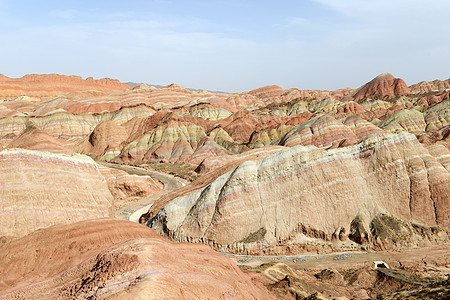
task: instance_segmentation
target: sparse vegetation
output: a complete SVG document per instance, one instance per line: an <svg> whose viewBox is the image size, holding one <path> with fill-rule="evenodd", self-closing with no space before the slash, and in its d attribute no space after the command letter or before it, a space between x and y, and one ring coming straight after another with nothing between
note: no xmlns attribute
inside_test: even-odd
<svg viewBox="0 0 450 300"><path fill-rule="evenodd" d="M139 166L149 170L157 171L176 176L191 182L199 178L201 176L194 171L196 167L188 163L183 162L167 163L153 163L150 162L139 165Z"/></svg>
<svg viewBox="0 0 450 300"><path fill-rule="evenodd" d="M257 266L252 267L254 266L242 265L238 265L239 268L244 271L250 271L258 273L262 273L264 271L268 268L274 266L277 262L272 261L272 262L265 263Z"/></svg>
<svg viewBox="0 0 450 300"><path fill-rule="evenodd" d="M246 243L250 243L262 240L264 237L267 231L266 231L265 227L261 227L256 231L250 234L239 242Z"/></svg>

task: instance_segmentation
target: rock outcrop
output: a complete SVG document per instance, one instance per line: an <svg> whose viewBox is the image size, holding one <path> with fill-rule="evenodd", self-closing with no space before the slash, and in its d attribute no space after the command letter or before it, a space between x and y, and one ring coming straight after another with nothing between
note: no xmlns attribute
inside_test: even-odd
<svg viewBox="0 0 450 300"><path fill-rule="evenodd" d="M249 91L248 94L249 94L262 99L270 98L276 96L280 96L285 93L285 90L280 87L276 85L269 85L271 86L266 86Z"/></svg>
<svg viewBox="0 0 450 300"><path fill-rule="evenodd" d="M275 299L262 285L254 282L229 259L206 246L172 242L158 235L152 230L141 225L127 221L106 218L80 222L68 225L60 225L47 228L0 246L0 299L19 298L48 299L77 298L152 299Z"/></svg>
<svg viewBox="0 0 450 300"><path fill-rule="evenodd" d="M206 136L205 128L207 123L202 119L189 116L180 116L173 113L164 114L160 113L146 119L141 120L139 124L135 124L126 145L120 154L115 160L117 162L138 161L142 161L154 159L166 159L170 161L184 160L189 158L198 147Z"/></svg>
<svg viewBox="0 0 450 300"><path fill-rule="evenodd" d="M356 237L355 228L360 228L359 233L366 232L367 242L375 244L391 243L392 248L426 243L441 242L447 238L445 232L428 229L427 234L421 234L421 228L436 226L448 230L450 225L449 215L450 199L450 173L418 142L414 135L406 133L394 134L375 134L350 147L329 150L300 146L289 148L259 160L248 161L202 188L188 192L163 203L156 202L150 210L149 226L177 241L204 242L224 251L265 253L295 252L310 247L323 250L328 247L353 247L347 236L360 243L365 243ZM370 232L379 218L383 224L401 224L402 238Z"/></svg>
<svg viewBox="0 0 450 300"><path fill-rule="evenodd" d="M40 228L44 228L56 224L65 224L87 219L113 216L113 198L108 188L105 180L99 172L96 163L89 157L77 154L67 155L21 149L7 149L0 152L0 236L8 236L17 237L22 236Z"/></svg>
<svg viewBox="0 0 450 300"><path fill-rule="evenodd" d="M103 218L115 215L146 224L176 242L202 243L224 252L251 254L295 254L303 252L317 253L350 250L387 250L447 243L450 226L450 92L447 81L423 82L408 89L404 81L389 74L382 74L357 90L348 88L331 91L287 89L272 85L241 93L228 94L189 90L175 83L161 88L139 85L132 89L117 81L54 75L30 75L16 80L0 75L0 298L216 298L263 299L271 297L261 284L283 296L288 290L291 297L332 297L365 298L377 296L370 291L373 281L361 290L349 287L349 273L328 269L320 273L295 272L284 265L254 267L267 277L242 272L229 260L203 245L191 245L169 242L145 226ZM254 263L258 258L241 260Z"/></svg>
<svg viewBox="0 0 450 300"><path fill-rule="evenodd" d="M430 82L426 81L423 81L419 83L410 86L410 88L411 92L416 93L426 93L434 91L441 91L450 89L450 79L449 79L441 81L442 80L435 80Z"/></svg>
<svg viewBox="0 0 450 300"><path fill-rule="evenodd" d="M39 151L45 151L57 153L69 154L73 154L74 151L64 146L62 142L51 136L47 134L35 126L33 123L29 122L25 130L8 145L7 148L20 148Z"/></svg>
<svg viewBox="0 0 450 300"><path fill-rule="evenodd" d="M128 202L141 198L155 195L163 190L163 186L161 183L149 176L130 175L124 171L100 165L97 167L106 180L109 189L114 198L114 207L116 210Z"/></svg>
<svg viewBox="0 0 450 300"><path fill-rule="evenodd" d="M242 153L251 149L280 144L286 134L298 126L308 127L289 135L294 141L283 141L282 145L294 146L298 144L324 146L326 142L333 147L343 147L354 144L361 137L353 137L350 130L341 124L344 118L357 117L383 127L385 131L394 132L406 130L417 135L426 134L421 140L437 141L429 136L448 126L448 103L449 91L443 91L413 94L405 86L403 81L388 74L382 74L356 91L349 89L330 91L319 91L292 89L285 90L276 85L263 87L239 94L221 94L193 92L175 84L160 88L145 86L105 95L86 92L47 98L41 100L24 95L11 101L0 102L0 147L4 148L25 130L27 122L31 121L44 133L60 141L63 146L78 152L90 155L96 159L124 163L136 163L156 160L191 162L196 165L209 156ZM416 111L415 115L424 114L417 120L408 120L404 110ZM318 121L312 127L301 124L311 119ZM337 121L323 122L327 117L319 117L325 114ZM378 131L371 127L370 132ZM361 120L356 123L362 125Z"/></svg>
<svg viewBox="0 0 450 300"><path fill-rule="evenodd" d="M20 78L9 78L4 75L0 76L0 98L12 99L24 95L35 97L45 97L61 95L85 91L94 91L101 94L108 94L116 92L120 92L132 88L125 83L121 83L117 80L106 78L96 80L90 77L85 80L78 76L67 76L55 74L32 74L30 75L26 75Z"/></svg>
<svg viewBox="0 0 450 300"><path fill-rule="evenodd" d="M387 132L397 132L404 131L414 133L421 133L425 131L426 125L424 118L422 113L416 110L403 109L403 110L398 111L383 121L376 125L381 128Z"/></svg>
<svg viewBox="0 0 450 300"><path fill-rule="evenodd" d="M299 125L289 131L281 140L280 145L287 146L305 145L303 146L313 145L319 147L330 148L335 148L341 146L346 146L351 145L357 142L357 138L352 130L332 117L327 115L320 115Z"/></svg>
<svg viewBox="0 0 450 300"><path fill-rule="evenodd" d="M378 99L382 99L386 97L397 97L402 95L406 95L411 93L411 91L403 80L399 78L395 78L392 74L385 73L378 76L357 90L352 96L355 101L359 101L366 98Z"/></svg>
<svg viewBox="0 0 450 300"><path fill-rule="evenodd" d="M121 153L122 148L120 144L128 138L129 134L127 130L124 126L121 126L110 120L107 120L97 125L87 138L76 147L79 153L84 153L89 154L101 160L108 160L108 158L113 158Z"/></svg>

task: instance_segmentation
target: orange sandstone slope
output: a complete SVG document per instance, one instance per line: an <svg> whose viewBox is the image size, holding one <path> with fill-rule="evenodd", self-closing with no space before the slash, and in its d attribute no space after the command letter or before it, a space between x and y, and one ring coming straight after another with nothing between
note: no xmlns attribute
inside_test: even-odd
<svg viewBox="0 0 450 300"><path fill-rule="evenodd" d="M378 76L363 86L354 93L353 98L356 101L369 97L374 99L387 97L393 97L410 94L410 89L403 80L399 78L395 78L391 73L385 73Z"/></svg>
<svg viewBox="0 0 450 300"><path fill-rule="evenodd" d="M81 220L113 216L113 198L103 177L100 173L95 162L89 157L77 154L71 155L58 154L44 151L36 151L24 149L6 149L0 152L0 236L20 237L35 230L57 224L73 223Z"/></svg>
<svg viewBox="0 0 450 300"><path fill-rule="evenodd" d="M275 299L262 285L255 282L240 270L232 260L203 245L171 242L147 227L127 221L105 218L85 221L67 225L59 225L40 230L4 245L0 247L0 298L57 299L103 298L114 299Z"/></svg>
<svg viewBox="0 0 450 300"><path fill-rule="evenodd" d="M108 94L116 92L120 92L131 88L130 86L117 80L106 78L96 80L90 77L85 80L78 76L69 76L54 74L34 74L26 75L20 78L10 78L1 74L0 75L0 98L11 99L24 95L35 97L45 97L61 95L77 92L88 91L94 91L98 94Z"/></svg>
<svg viewBox="0 0 450 300"><path fill-rule="evenodd" d="M425 81L410 86L411 91L415 93L419 93L421 92L425 93L435 91L449 90L450 88L450 79L449 79L441 81L442 80L435 80L431 82Z"/></svg>
<svg viewBox="0 0 450 300"><path fill-rule="evenodd" d="M416 134L423 142L432 143L445 139L450 119L448 105L449 91L439 91L423 94L413 94L403 81L389 74L382 74L361 87L350 96L351 89L332 91L303 91L295 89L286 90L276 85L263 87L247 92L232 95L193 92L175 84L162 88L156 88L143 85L122 92L98 96L87 95L54 97L39 101L32 101L23 97L0 103L0 145L5 147L26 128L26 122L31 121L45 133L53 137L63 140L63 145L72 147L76 151L91 155L102 160L129 163L151 160L174 162L180 160L197 164L209 155L236 153L269 145L283 145L310 144L337 147L347 146L358 141L348 130L331 119L341 120L353 116L359 118L355 125L362 126L371 132L380 131L366 122L368 121L388 132L408 131ZM339 141L333 137L337 129L343 135ZM301 124L311 119L310 126Z"/></svg>
<svg viewBox="0 0 450 300"><path fill-rule="evenodd" d="M8 145L7 148L19 148L32 150L54 152L54 153L73 154L74 152L73 150L66 147L57 139L47 134L34 125L33 123L29 122L26 126L25 130Z"/></svg>
<svg viewBox="0 0 450 300"><path fill-rule="evenodd" d="M376 133L349 147L327 150L311 146L301 146L290 147L259 159L246 160L204 185L191 184L166 197L161 198L152 205L147 216L149 226L174 240L204 243L226 252L279 254L311 251L356 250L363 245L377 249L386 249L426 245L432 243L444 243L447 238L446 232L450 229L449 209L450 199L450 172L424 146L419 143L414 135L409 133Z"/></svg>

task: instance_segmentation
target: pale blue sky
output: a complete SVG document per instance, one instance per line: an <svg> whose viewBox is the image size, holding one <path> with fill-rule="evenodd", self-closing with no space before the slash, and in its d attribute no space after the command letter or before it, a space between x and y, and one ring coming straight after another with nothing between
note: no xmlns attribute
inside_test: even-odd
<svg viewBox="0 0 450 300"><path fill-rule="evenodd" d="M389 72L411 84L424 80L445 79L450 78L450 0L346 0L264 1L175 1L171 0L127 1L42 1L0 0L0 73L12 77L19 77L29 73L56 73L71 75L115 78L120 80L161 84L178 83L186 87L228 91L243 91L270 84L277 84L284 88L297 87L303 89L334 89L346 87L358 87L381 73Z"/></svg>

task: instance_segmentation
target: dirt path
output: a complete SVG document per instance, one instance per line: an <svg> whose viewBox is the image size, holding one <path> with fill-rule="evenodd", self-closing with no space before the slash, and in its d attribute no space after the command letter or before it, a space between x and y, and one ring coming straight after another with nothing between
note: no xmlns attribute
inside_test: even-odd
<svg viewBox="0 0 450 300"><path fill-rule="evenodd" d="M186 185L186 181L180 178L174 176L159 172L155 171L147 170L143 168L131 166L114 164L101 162L98 163L107 167L119 169L124 171L132 175L149 176L156 179L161 182L164 186L164 190L170 191L178 188L182 186Z"/></svg>
<svg viewBox="0 0 450 300"><path fill-rule="evenodd" d="M186 185L186 181L177 177L159 172L147 170L142 168L131 166L112 164L111 163L97 162L100 164L110 168L115 168L126 172L132 175L149 176L161 182L164 187L162 191L149 197L141 198L135 201L130 202L118 209L115 213L116 218L129 220L134 222L138 222L140 216L148 211L148 210L153 203L162 196L173 190Z"/></svg>
<svg viewBox="0 0 450 300"><path fill-rule="evenodd" d="M450 244L441 245L397 251L363 252L346 252L327 254L309 254L290 256L256 256L224 254L232 259L239 265L257 266L269 262L279 262L284 263L296 269L319 270L330 268L340 269L357 268L365 266L373 266L373 261L383 261L392 266L397 267L401 264L413 264L417 262L430 262L430 267L432 262L436 262L448 265L448 270L450 274Z"/></svg>

